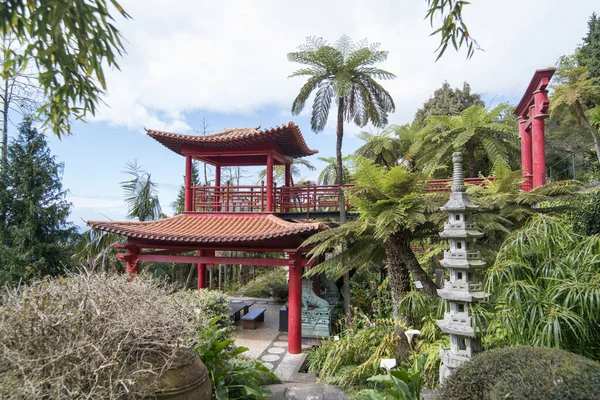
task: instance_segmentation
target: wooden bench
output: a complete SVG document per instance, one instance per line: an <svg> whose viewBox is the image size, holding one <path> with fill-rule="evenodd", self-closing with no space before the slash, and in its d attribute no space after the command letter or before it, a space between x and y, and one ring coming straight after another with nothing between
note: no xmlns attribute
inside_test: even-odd
<svg viewBox="0 0 600 400"><path fill-rule="evenodd" d="M256 308L251 310L241 318L243 327L243 329L256 329L256 321L264 321L264 314L267 309L261 308Z"/></svg>
<svg viewBox="0 0 600 400"><path fill-rule="evenodd" d="M248 313L249 309L254 303L229 303L230 313L230 317L231 319L234 323L240 319L242 310L244 315Z"/></svg>

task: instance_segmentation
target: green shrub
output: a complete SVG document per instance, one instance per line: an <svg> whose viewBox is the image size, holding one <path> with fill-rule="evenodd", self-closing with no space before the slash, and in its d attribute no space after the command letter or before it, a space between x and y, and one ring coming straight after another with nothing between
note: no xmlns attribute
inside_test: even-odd
<svg viewBox="0 0 600 400"><path fill-rule="evenodd" d="M199 342L195 349L198 355L207 367L213 391L213 399L241 399L262 400L272 393L262 386L269 383L279 382L277 377L262 364L258 361L241 358L241 354L249 349L242 347L235 347L229 331L225 328L220 327L218 316L207 322L206 326L200 328L198 332L199 336Z"/></svg>
<svg viewBox="0 0 600 400"><path fill-rule="evenodd" d="M376 384L376 388L362 390L358 395L359 399L380 400L421 400L421 390L423 385L424 371L424 364L428 354L424 354L419 357L414 359L413 364L409 369L396 369L390 370L386 375L376 375L367 380Z"/></svg>
<svg viewBox="0 0 600 400"><path fill-rule="evenodd" d="M600 392L600 364L584 357L560 349L537 347L515 347L486 351L474 357L472 361L464 364L455 370L451 376L439 389L436 398L440 400L462 400L511 399L544 400L548 399L575 400L598 399Z"/></svg>
<svg viewBox="0 0 600 400"><path fill-rule="evenodd" d="M574 202L571 214L574 226L576 232L581 234L590 235L600 234L600 190L597 189L584 194Z"/></svg>
<svg viewBox="0 0 600 400"><path fill-rule="evenodd" d="M254 284L247 289L243 293L244 296L248 297L263 298L267 298L271 296L271 292L272 284L267 278Z"/></svg>
<svg viewBox="0 0 600 400"><path fill-rule="evenodd" d="M273 286L276 285L286 285L286 276L285 271L281 268L272 271L267 273L261 276L257 282L251 284L246 290L242 291L243 296L249 297L264 298L268 298L272 296Z"/></svg>
<svg viewBox="0 0 600 400"><path fill-rule="evenodd" d="M356 321L353 328L347 330L341 333L339 341L329 340L322 342L318 348L308 354L309 371L319 375L320 380L333 384L346 387L355 386L364 387L368 384L367 379L380 371L379 366L381 358L396 358L399 363L408 359L408 344L402 332L403 327L391 319L368 321L363 324Z"/></svg>
<svg viewBox="0 0 600 400"><path fill-rule="evenodd" d="M287 301L288 297L288 285L286 284L276 283L272 285L271 290L272 297L278 300L283 302Z"/></svg>
<svg viewBox="0 0 600 400"><path fill-rule="evenodd" d="M199 327L205 325L207 321L215 317L223 316L227 316L230 310L228 304L227 296L222 292L215 290L192 290L184 292L177 292L172 295L173 301L180 306L180 311L181 317L189 321L191 329L190 332L195 337ZM221 327L231 327L231 320L228 318L220 318Z"/></svg>

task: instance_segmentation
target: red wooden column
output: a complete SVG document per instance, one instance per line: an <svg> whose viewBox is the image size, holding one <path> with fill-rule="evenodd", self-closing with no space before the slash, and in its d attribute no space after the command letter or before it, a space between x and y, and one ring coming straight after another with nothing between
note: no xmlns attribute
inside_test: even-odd
<svg viewBox="0 0 600 400"><path fill-rule="evenodd" d="M128 279L132 280L133 276L139 274L138 250L137 246L132 248L127 248L127 253L124 258L126 262L126 271Z"/></svg>
<svg viewBox="0 0 600 400"><path fill-rule="evenodd" d="M220 202L221 180L221 166L216 164L215 169L215 196L214 211L220 211Z"/></svg>
<svg viewBox="0 0 600 400"><path fill-rule="evenodd" d="M302 276L303 272L301 253L289 253L290 260L289 273L288 314L288 352L291 354L301 354L302 333L301 320L301 310L302 306L301 302L302 290Z"/></svg>
<svg viewBox="0 0 600 400"><path fill-rule="evenodd" d="M284 184L285 188L287 188L291 187L291 163L286 163L285 166L285 180ZM284 212L289 212L290 193L289 189L284 189L285 194L282 198L283 203L286 205L281 211Z"/></svg>
<svg viewBox="0 0 600 400"><path fill-rule="evenodd" d="M206 264L200 263L198 265L198 278L197 289L203 289L207 288L206 275ZM205 251L201 250L198 251L198 256L203 256L205 255Z"/></svg>
<svg viewBox="0 0 600 400"><path fill-rule="evenodd" d="M186 156L185 159L186 164L185 165L185 192L184 211L192 211L193 206L192 185L192 156Z"/></svg>
<svg viewBox="0 0 600 400"><path fill-rule="evenodd" d="M538 90L534 92L534 105L529 109L534 113L531 114L532 146L533 168L533 189L546 183L545 141L545 120L548 116L547 112L548 106L547 90Z"/></svg>
<svg viewBox="0 0 600 400"><path fill-rule="evenodd" d="M267 155L267 160L266 183L266 212L273 212L273 166L274 162L273 153L269 152Z"/></svg>
<svg viewBox="0 0 600 400"><path fill-rule="evenodd" d="M529 129L527 129L527 119L522 116L518 118L519 128L519 135L521 139L521 152L522 170L523 180L522 189L526 191L530 191L532 189L531 185L532 173L532 148L531 133Z"/></svg>

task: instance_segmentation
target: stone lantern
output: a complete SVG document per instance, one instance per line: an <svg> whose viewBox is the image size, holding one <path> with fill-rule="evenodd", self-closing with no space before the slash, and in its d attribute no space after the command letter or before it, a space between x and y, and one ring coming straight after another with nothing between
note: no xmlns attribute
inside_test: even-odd
<svg viewBox="0 0 600 400"><path fill-rule="evenodd" d="M445 281L444 287L438 290L438 294L446 301L446 308L443 320L438 320L437 324L445 334L450 334L450 348L440 348L440 355L442 363L440 367L440 378L441 382L450 375L455 368L470 360L473 354L481 351L481 338L474 328L470 310L470 303L483 299L488 296L483 292L482 277L482 270L486 265L481 259L480 252L474 249L474 242L484 235L471 220L471 215L478 207L472 204L465 188L462 165L462 153L456 151L453 155L454 172L450 200L440 209L449 213L449 219L440 235L441 239L449 239L450 249L444 252L444 258L440 261L441 265L449 270L449 281Z"/></svg>

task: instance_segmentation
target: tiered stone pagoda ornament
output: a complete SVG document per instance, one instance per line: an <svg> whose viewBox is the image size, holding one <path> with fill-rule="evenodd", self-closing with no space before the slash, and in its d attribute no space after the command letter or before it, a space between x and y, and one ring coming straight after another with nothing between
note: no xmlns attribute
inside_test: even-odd
<svg viewBox="0 0 600 400"><path fill-rule="evenodd" d="M443 332L450 335L450 349L440 349L440 356L442 363L440 370L440 378L441 382L451 374L454 369L470 359L476 353L481 351L481 339L478 331L474 328L470 313L470 303L483 299L488 295L483 292L482 277L482 269L486 265L481 259L480 252L473 248L474 241L484 235L470 219L471 213L475 211L478 207L472 204L465 188L462 166L462 153L458 152L453 154L453 160L454 168L452 190L449 201L440 209L449 213L449 221L444 224L444 230L440 234L440 238L449 239L450 249L444 252L444 257L441 261L442 266L449 269L449 279L438 293L448 304L443 319L436 322Z"/></svg>

